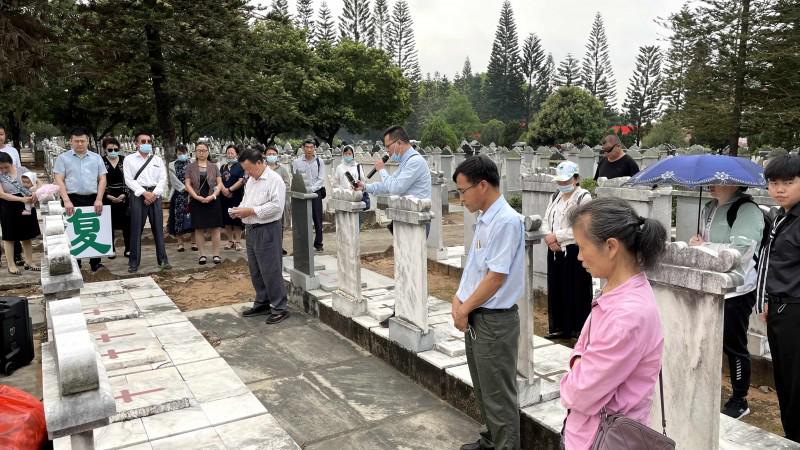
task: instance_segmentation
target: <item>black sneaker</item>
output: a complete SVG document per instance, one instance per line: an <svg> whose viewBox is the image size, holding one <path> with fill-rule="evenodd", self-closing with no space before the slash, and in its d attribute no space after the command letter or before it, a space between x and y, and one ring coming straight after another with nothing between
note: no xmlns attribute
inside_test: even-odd
<svg viewBox="0 0 800 450"><path fill-rule="evenodd" d="M315 250L318 252L323 252L323 246L321 245L317 246L314 246Z"/></svg>
<svg viewBox="0 0 800 450"><path fill-rule="evenodd" d="M271 313L269 317L266 319L265 323L268 324L276 324L282 321L288 317L289 315L289 311L284 311L286 312L278 313Z"/></svg>
<svg viewBox="0 0 800 450"><path fill-rule="evenodd" d="M105 268L105 267L101 262L99 265L98 263L95 267L91 267L91 272L94 273L95 273L101 269Z"/></svg>
<svg viewBox="0 0 800 450"><path fill-rule="evenodd" d="M128 273L134 273L138 272L138 267L129 267L128 269Z"/></svg>
<svg viewBox="0 0 800 450"><path fill-rule="evenodd" d="M259 306L255 306L246 309L242 311L242 317L249 317L261 315L271 314L271 307L268 305L261 305Z"/></svg>
<svg viewBox="0 0 800 450"><path fill-rule="evenodd" d="M747 400L745 398L731 397L726 403L723 408L722 413L730 417L735 419L739 419L745 416L750 413Z"/></svg>

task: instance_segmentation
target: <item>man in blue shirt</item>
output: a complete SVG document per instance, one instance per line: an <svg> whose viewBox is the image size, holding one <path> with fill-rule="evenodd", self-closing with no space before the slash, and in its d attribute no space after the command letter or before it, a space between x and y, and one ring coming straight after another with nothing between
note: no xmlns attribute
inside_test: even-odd
<svg viewBox="0 0 800 450"><path fill-rule="evenodd" d="M102 214L103 208L103 201L106 185L106 177L107 169L101 156L89 150L89 134L86 129L78 127L70 131L70 150L59 155L55 163L53 171L55 180L59 188L66 214L71 217L77 207L93 206L96 214ZM103 267L100 258L90 258L91 271L95 272Z"/></svg>
<svg viewBox="0 0 800 450"><path fill-rule="evenodd" d="M487 429L480 432L480 439L476 442L463 445L460 450L503 449L520 449L520 429L516 379L519 330L519 318L516 304L524 294L524 232L522 218L507 202L499 191L499 173L496 165L485 154L467 159L456 168L453 177L462 203L471 213L482 211L477 220L472 243L458 289L452 301L452 315L455 327L465 333L466 355L474 390Z"/></svg>
<svg viewBox="0 0 800 450"><path fill-rule="evenodd" d="M312 218L314 223L315 233L314 247L319 252L323 251L323 234L322 230L323 214L323 206L322 201L326 194L324 190L325 170L325 164L315 155L316 145L315 139L307 138L303 143L304 157L294 160L292 166L292 172L295 173L299 171L305 175L304 179L307 192L317 194L317 198L312 200Z"/></svg>

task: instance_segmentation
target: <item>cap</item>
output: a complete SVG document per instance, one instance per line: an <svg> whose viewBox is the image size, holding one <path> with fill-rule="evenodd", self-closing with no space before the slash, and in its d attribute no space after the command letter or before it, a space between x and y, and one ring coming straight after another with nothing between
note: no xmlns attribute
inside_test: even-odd
<svg viewBox="0 0 800 450"><path fill-rule="evenodd" d="M578 165L571 161L562 161L556 168L556 175L553 180L557 182L562 182L567 181L573 178L579 172Z"/></svg>

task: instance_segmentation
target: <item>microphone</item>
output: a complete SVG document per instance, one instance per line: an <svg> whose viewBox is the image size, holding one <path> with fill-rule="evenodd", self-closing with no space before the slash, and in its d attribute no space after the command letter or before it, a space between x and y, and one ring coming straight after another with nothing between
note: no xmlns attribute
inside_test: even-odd
<svg viewBox="0 0 800 450"><path fill-rule="evenodd" d="M356 181L350 172L345 171L345 174L348 180L351 184L354 190L355 189L357 188L357 183Z"/></svg>
<svg viewBox="0 0 800 450"><path fill-rule="evenodd" d="M376 169L374 167L369 173L367 176L367 179L371 179L375 174L376 173ZM382 160L385 164L389 159L389 155L388 154L383 156Z"/></svg>

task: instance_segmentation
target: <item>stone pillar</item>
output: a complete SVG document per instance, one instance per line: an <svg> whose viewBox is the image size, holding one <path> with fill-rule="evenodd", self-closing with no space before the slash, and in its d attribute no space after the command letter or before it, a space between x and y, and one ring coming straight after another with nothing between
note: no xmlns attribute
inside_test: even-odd
<svg viewBox="0 0 800 450"><path fill-rule="evenodd" d="M640 169L644 170L646 168L658 162L659 158L659 153L653 149L649 149L644 152Z"/></svg>
<svg viewBox="0 0 800 450"><path fill-rule="evenodd" d="M461 265L462 269L465 267L466 259L469 253L473 239L475 226L477 219L477 213L471 213L464 205L463 210L464 221L463 219L464 253L461 258Z"/></svg>
<svg viewBox="0 0 800 450"><path fill-rule="evenodd" d="M525 146L522 153L522 156L524 163L530 167L534 167L532 165L534 160L534 156L535 156L533 148L529 146Z"/></svg>
<svg viewBox="0 0 800 450"><path fill-rule="evenodd" d="M579 175L581 179L593 179L595 172L595 163L597 158L593 150L587 147L582 149L578 155L578 159Z"/></svg>
<svg viewBox="0 0 800 450"><path fill-rule="evenodd" d="M427 258L436 261L447 259L448 253L443 241L442 201L442 197L441 193L446 191L442 172L431 172L431 176L432 190L430 232L427 239Z"/></svg>
<svg viewBox="0 0 800 450"><path fill-rule="evenodd" d="M434 334L428 325L428 307L427 268L425 227L431 220L431 201L427 199L419 199L413 196L403 197L393 196L389 198L388 218L394 221L395 290L395 316L389 320L389 338L402 346L416 353L432 349L434 344Z"/></svg>
<svg viewBox="0 0 800 450"><path fill-rule="evenodd" d="M664 339L662 366L668 436L675 440L678 448L717 450L719 446L722 359L721 355L724 305L724 295L743 283L742 277L732 272L739 263L741 256L736 250L724 249L718 252L704 247L690 247L684 242L669 243L664 261L646 274L652 284L660 314ZM661 414L657 385L651 415L651 426L661 432Z"/></svg>
<svg viewBox="0 0 800 450"><path fill-rule="evenodd" d="M637 164L641 169L643 162L643 157L641 153L638 149L639 148L632 147L626 151L626 154L632 158Z"/></svg>
<svg viewBox="0 0 800 450"><path fill-rule="evenodd" d="M317 199L317 194L307 192L301 172L295 172L293 177L290 195L291 199L293 242L293 267L288 270L292 284L308 291L319 287L319 279L315 276L314 253L313 242L314 236L312 212L312 200Z"/></svg>
<svg viewBox="0 0 800 450"><path fill-rule="evenodd" d="M454 163L454 157L449 148L445 148L440 158L441 164L441 170L448 192L455 191L456 187L455 182L451 179L455 168ZM444 205L446 210L449 203L449 196L445 201Z"/></svg>
<svg viewBox="0 0 800 450"><path fill-rule="evenodd" d="M599 179L595 194L597 198L608 197L617 197L629 202L636 212L641 216L655 219L661 222L668 232L668 237L671 233L672 211L672 187L660 187L656 189L652 189L648 186L626 187L621 186L628 181L629 177L622 177L609 180L604 178Z"/></svg>
<svg viewBox="0 0 800 450"><path fill-rule="evenodd" d="M544 234L540 231L542 219L538 216L528 216L524 217L525 229L525 287L524 296L517 303L520 322L520 330L517 363L518 379L518 393L519 407L522 408L537 403L541 400L541 379L535 375L534 368L534 302L536 289L532 282L534 259L534 248L539 247Z"/></svg>
<svg viewBox="0 0 800 450"><path fill-rule="evenodd" d="M361 293L361 279L359 229L359 215L365 205L361 200L363 194L359 191L336 188L332 193L331 204L335 211L337 251L337 289L333 294L333 308L341 314L347 317L355 317L367 314L367 304Z"/></svg>
<svg viewBox="0 0 800 450"><path fill-rule="evenodd" d="M552 176L547 174L529 174L523 178L523 193L522 200L523 216L531 216L536 215L543 217L553 194L557 189ZM532 248L533 255L531 276L530 281L534 289L547 293L547 247L544 245L537 245Z"/></svg>
<svg viewBox="0 0 800 450"><path fill-rule="evenodd" d="M521 156L515 148L507 155L505 160L506 168L506 181L505 188L506 190L504 194L508 200L509 196L521 194L520 193L522 189L521 170L521 165L522 161Z"/></svg>

